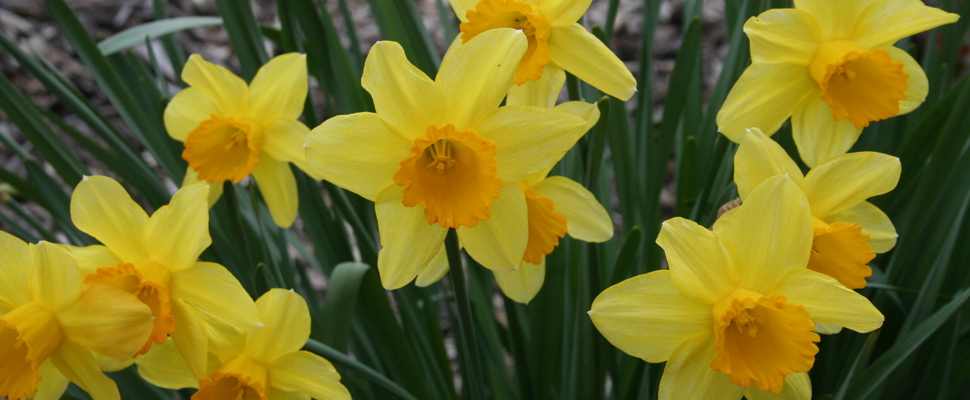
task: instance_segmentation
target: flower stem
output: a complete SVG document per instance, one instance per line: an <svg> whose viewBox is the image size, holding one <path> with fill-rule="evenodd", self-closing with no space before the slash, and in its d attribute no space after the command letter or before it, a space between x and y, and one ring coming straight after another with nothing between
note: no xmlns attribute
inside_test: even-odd
<svg viewBox="0 0 970 400"><path fill-rule="evenodd" d="M455 228L450 228L445 241L447 256L449 264L449 279L455 298L458 315L457 343L462 351L462 357L459 358L463 371L464 384L466 385L473 400L477 400L486 398L484 378L481 368L482 364L479 353L475 331L473 327L471 306L466 287L457 234Z"/></svg>

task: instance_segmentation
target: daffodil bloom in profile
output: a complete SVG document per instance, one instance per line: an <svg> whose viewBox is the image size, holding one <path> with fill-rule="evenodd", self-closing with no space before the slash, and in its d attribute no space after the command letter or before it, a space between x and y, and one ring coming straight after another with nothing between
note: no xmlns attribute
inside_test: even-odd
<svg viewBox="0 0 970 400"><path fill-rule="evenodd" d="M85 285L83 276L77 264L67 252L52 244L43 242L36 246L28 244L0 230L0 303L0 397L12 400L60 398L70 380L86 391L96 400L121 398L114 382L102 373L92 351L119 361L130 359L139 351L152 329L152 315L148 307L131 294L109 285Z"/></svg>
<svg viewBox="0 0 970 400"><path fill-rule="evenodd" d="M502 28L515 28L528 40L528 48L517 64L514 82L521 90L542 93L552 87L560 87L565 79L565 70L605 93L623 100L629 100L636 91L636 80L615 54L578 22L590 5L591 0L451 0L451 4L461 22L460 27L461 33L457 39L466 45L473 39L490 30Z"/></svg>
<svg viewBox="0 0 970 400"><path fill-rule="evenodd" d="M776 176L767 180L752 191L743 205L730 211L715 223L712 231L684 218L674 218L664 223L656 242L665 250L669 268L634 277L608 288L595 299L589 313L595 326L611 343L630 355L652 362L667 362L660 384L659 399L737 400L743 396L749 399L811 399L811 387L807 373L813 366L820 337L814 331L817 323L831 324L866 333L882 326L883 316L867 299L828 276L806 268L812 241L812 223L808 203L798 186L785 176Z"/></svg>
<svg viewBox="0 0 970 400"><path fill-rule="evenodd" d="M447 52L434 81L408 62L400 44L380 41L369 52L361 82L373 97L377 113L360 113L332 118L313 130L307 140L307 160L326 179L375 202L382 247L378 256L378 265L383 285L390 290L406 285L425 269L439 250L449 228L457 229L458 237L469 255L491 270L513 270L521 261L528 239L527 205L518 181L539 171L547 170L585 133L587 121L564 112L537 107L517 106L498 107L511 84L517 61L527 49L526 39L512 29L496 29L481 34L482 38Z"/></svg>
<svg viewBox="0 0 970 400"><path fill-rule="evenodd" d="M298 398L310 398L332 400L351 399L348 390L339 382L340 376L329 361L314 354L300 350L307 342L310 332L310 316L305 300L294 292L281 289L272 289L261 296L255 303L265 326L251 333L241 332L224 325L216 324L210 361L211 374L200 380L186 373L185 363L180 354L170 346L159 346L138 362L139 372L146 380L162 387L177 389L189 387L198 388L192 400L242 399L247 400L282 400Z"/></svg>
<svg viewBox="0 0 970 400"><path fill-rule="evenodd" d="M260 68L250 85L225 68L209 63L196 54L191 55L182 72L182 79L190 86L173 96L164 113L164 122L169 135L186 146L181 156L190 164L182 186L201 181L211 182L210 203L214 203L222 192L222 182L238 183L251 174L257 183L276 224L281 227L289 227L296 218L298 206L297 186L289 162L310 173L302 146L310 129L297 120L302 113L308 90L308 80L305 56L296 52L275 57Z"/></svg>
<svg viewBox="0 0 970 400"><path fill-rule="evenodd" d="M744 72L729 94L717 116L718 130L735 142L740 142L746 128L755 127L770 135L777 131L790 116L795 140L802 160L810 167L849 150L868 123L910 112L924 102L928 89L927 77L919 65L907 52L893 46L897 40L958 20L958 15L927 6L920 0L795 0L795 9L772 9L748 20L743 29L750 39L752 64Z"/></svg>
<svg viewBox="0 0 970 400"><path fill-rule="evenodd" d="M69 247L86 277L84 282L107 284L134 294L152 309L154 327L148 340L142 342L140 352L145 353L153 343L161 344L171 337L179 351L184 354L192 371L200 377L206 375L207 328L201 318L199 309L241 329L255 330L261 323L249 296L232 274L219 264L198 261L200 253L211 244L208 228L207 184L196 184L184 187L175 194L169 204L158 209L151 217L133 200L119 183L108 177L92 176L83 178L73 193L70 206L72 220L77 227L104 244L82 248Z"/></svg>
<svg viewBox="0 0 970 400"><path fill-rule="evenodd" d="M787 174L804 192L813 215L814 235L808 268L831 276L848 288L859 289L866 286L866 278L873 273L867 264L878 253L884 253L895 245L897 235L891 220L878 208L865 199L886 193L895 188L901 173L901 166L898 158L879 153L863 152L839 155L817 165L804 176L795 163L780 146L757 129L751 129L744 137L735 156L735 180L742 202L761 183L773 176Z"/></svg>

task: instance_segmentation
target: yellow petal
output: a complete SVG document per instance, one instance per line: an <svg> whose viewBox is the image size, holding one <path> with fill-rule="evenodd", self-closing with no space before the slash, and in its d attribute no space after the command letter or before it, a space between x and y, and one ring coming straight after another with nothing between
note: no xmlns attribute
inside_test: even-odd
<svg viewBox="0 0 970 400"><path fill-rule="evenodd" d="M31 253L33 264L28 276L28 286L31 298L56 313L76 303L82 294L83 281L76 263L67 252L47 242L41 242L36 246L31 246Z"/></svg>
<svg viewBox="0 0 970 400"><path fill-rule="evenodd" d="M122 361L118 361L112 358L103 355L99 353L92 353L100 368L104 372L116 372L127 368L133 364L135 360L134 358L129 358Z"/></svg>
<svg viewBox="0 0 970 400"><path fill-rule="evenodd" d="M89 274L96 273L98 268L106 266L116 266L122 262L117 256L106 247L101 245L95 245L82 247L78 247L67 245L59 245L55 244L55 246L60 248L65 251L77 262L81 275L86 277Z"/></svg>
<svg viewBox="0 0 970 400"><path fill-rule="evenodd" d="M497 175L504 182L515 182L541 170L545 170L560 160L563 156L587 130L585 120L563 112L535 107L519 106L507 106L495 110L483 119L476 130L481 137L494 141L497 150L496 157L498 162Z"/></svg>
<svg viewBox="0 0 970 400"><path fill-rule="evenodd" d="M817 272L802 268L789 270L789 271L770 292L784 295L789 303L803 306L808 311L813 322L838 325L862 333L868 332L880 328L884 320L883 316L866 298L854 291L845 287L833 278Z"/></svg>
<svg viewBox="0 0 970 400"><path fill-rule="evenodd" d="M91 350L112 358L119 362L133 357L142 348L152 331L152 316L150 308L139 301L134 295L110 285L96 284L87 287L78 301L74 306L57 314L66 338Z"/></svg>
<svg viewBox="0 0 970 400"><path fill-rule="evenodd" d="M273 400L311 400L310 396L302 392L294 391L285 391L271 387L269 391L268 399Z"/></svg>
<svg viewBox="0 0 970 400"><path fill-rule="evenodd" d="M182 73L182 80L192 87L199 91L206 97L221 116L231 116L244 114L248 108L249 96L249 88L243 80L224 67L215 65L203 59L197 54L192 54L184 66Z"/></svg>
<svg viewBox="0 0 970 400"><path fill-rule="evenodd" d="M361 84L370 93L375 105L375 109L388 129L407 140L411 140L422 135L429 124L441 124L445 108L444 98L441 89L420 70L409 62L402 47L398 43L389 41L380 41L372 47L366 59Z"/></svg>
<svg viewBox="0 0 970 400"><path fill-rule="evenodd" d="M838 156L810 170L806 176L804 188L814 216L824 221L829 220L838 214L853 207L871 197L886 193L896 187L901 171L899 158L875 152L860 152Z"/></svg>
<svg viewBox="0 0 970 400"><path fill-rule="evenodd" d="M290 227L295 220L298 212L298 196L296 180L287 162L264 157L253 171L253 176L259 186L262 195L273 219L277 226L284 228Z"/></svg>
<svg viewBox="0 0 970 400"><path fill-rule="evenodd" d="M467 129L475 126L487 114L497 108L502 101L511 85L515 71L527 47L526 36L511 28L501 28L486 31L445 55L435 81L443 94L446 107L444 120L455 125L457 129Z"/></svg>
<svg viewBox="0 0 970 400"><path fill-rule="evenodd" d="M749 400L810 400L812 392L811 387L811 383L807 372L801 372L799 373L791 373L785 376L784 381L784 387L781 393L775 394L769 391L763 391L759 390L753 385L745 391L744 396Z"/></svg>
<svg viewBox="0 0 970 400"><path fill-rule="evenodd" d="M186 187L191 185L200 183L208 186L209 190L207 198L207 203L210 208L217 202L223 192L223 184L210 184L206 181L199 180L196 172L190 165L187 169L181 186Z"/></svg>
<svg viewBox="0 0 970 400"><path fill-rule="evenodd" d="M425 269L420 272L416 279L415 284L419 287L426 287L431 285L440 280L449 270L446 248L443 244L440 249Z"/></svg>
<svg viewBox="0 0 970 400"><path fill-rule="evenodd" d="M197 262L192 267L172 274L170 291L172 299L176 299L190 303L217 318L241 330L250 331L259 327L262 323L257 310L248 294L232 274L222 266L218 264L205 262ZM176 332L180 328L176 320Z"/></svg>
<svg viewBox="0 0 970 400"><path fill-rule="evenodd" d="M195 379L203 379L209 376L207 368L207 356L206 326L194 307L179 299L172 297L172 313L176 321L176 329L172 332L170 339L174 344L188 366Z"/></svg>
<svg viewBox="0 0 970 400"><path fill-rule="evenodd" d="M908 75L907 82L907 88L905 92L906 99L899 102L899 115L907 114L922 104L928 93L928 79L923 69L911 55L904 50L891 46L884 47L894 60L904 64L903 71Z"/></svg>
<svg viewBox="0 0 970 400"><path fill-rule="evenodd" d="M147 256L143 240L143 230L148 221L148 216L142 208L134 202L122 186L115 180L102 176L90 176L83 179L75 189L71 199L71 215L73 223L82 231L96 238L126 262L138 262Z"/></svg>
<svg viewBox="0 0 970 400"><path fill-rule="evenodd" d="M554 110L563 112L580 118L585 120L587 125L587 129L591 129L598 121L601 116L599 109L596 103L590 103L579 101L571 101L562 103L554 107Z"/></svg>
<svg viewBox="0 0 970 400"><path fill-rule="evenodd" d="M388 200L376 202L375 206L382 248L378 255L378 266L383 286L389 290L397 289L409 283L425 268L440 249L448 230L437 224L429 224L424 217L424 208L418 206L406 207L402 204L403 188L395 185L386 189L380 197Z"/></svg>
<svg viewBox="0 0 970 400"><path fill-rule="evenodd" d="M804 66L810 64L821 41L821 34L818 23L812 15L802 10L794 9L772 9L748 20L743 28L750 41L751 55L753 63L785 63Z"/></svg>
<svg viewBox="0 0 970 400"><path fill-rule="evenodd" d="M603 92L625 101L630 99L636 91L636 81L631 72L619 58L597 38L587 31L582 25L574 23L568 27L554 28L549 41L550 58L556 64L577 77Z"/></svg>
<svg viewBox="0 0 970 400"><path fill-rule="evenodd" d="M876 0L871 2L865 10L860 13L855 23L855 29L852 41L864 48L872 48L890 45L903 38L943 25L955 22L959 19L959 15L946 12L937 8L927 6L920 0Z"/></svg>
<svg viewBox="0 0 970 400"><path fill-rule="evenodd" d="M548 108L554 107L565 81L565 71L561 68L551 63L545 65L541 78L536 81L530 80L521 85L513 85L509 90L506 105L518 105Z"/></svg>
<svg viewBox="0 0 970 400"><path fill-rule="evenodd" d="M305 393L316 399L351 399L350 394L344 386L339 382L340 376L330 362L314 354L304 351L300 351L287 354L274 362L270 369L272 387L287 391L297 391Z"/></svg>
<svg viewBox="0 0 970 400"><path fill-rule="evenodd" d="M729 93L717 115L718 130L734 142L740 142L745 130L751 128L759 128L769 136L775 133L803 100L814 93L818 92L817 85L811 77L807 68L784 63L757 63L750 66L744 71Z"/></svg>
<svg viewBox="0 0 970 400"><path fill-rule="evenodd" d="M147 381L159 387L172 389L197 388L199 383L190 370L188 365L176 347L173 341L166 341L165 343L153 345L149 352L137 358L136 362L139 375Z"/></svg>
<svg viewBox="0 0 970 400"><path fill-rule="evenodd" d="M656 241L659 246L664 249L673 282L682 294L699 303L713 304L735 289L739 280L734 260L724 247L722 235L718 235L692 221L677 217L664 222ZM742 263L748 261L741 259Z"/></svg>
<svg viewBox="0 0 970 400"><path fill-rule="evenodd" d="M260 68L253 79L249 88L250 97L249 112L250 116L259 121L271 121L279 117L295 120L302 114L308 90L308 80L306 56L299 53L287 53L275 57Z"/></svg>
<svg viewBox="0 0 970 400"><path fill-rule="evenodd" d="M803 182L804 178L800 169L788 155L782 147L765 135L759 129L753 128L744 135L735 157L735 168L734 177L738 190L739 196L742 200L747 198L751 191L764 181L776 175L786 175L800 187Z"/></svg>
<svg viewBox="0 0 970 400"><path fill-rule="evenodd" d="M172 271L183 270L192 266L199 257L203 250L211 244L211 240L208 230L208 185L197 184L181 188L173 197L169 204L158 209L152 216L146 226L144 236L151 258Z"/></svg>
<svg viewBox="0 0 970 400"><path fill-rule="evenodd" d="M120 396L118 389L114 382L101 372L94 358L89 351L80 345L66 339L51 356L51 361L66 378L80 387L90 395L95 400L119 400Z"/></svg>
<svg viewBox="0 0 970 400"><path fill-rule="evenodd" d="M567 27L577 22L586 12L593 0L541 0L541 10L544 16L553 27Z"/></svg>
<svg viewBox="0 0 970 400"><path fill-rule="evenodd" d="M659 393L659 399L694 400L739 400L746 388L730 383L730 375L713 370L710 366L711 361L716 356L712 346L714 340L708 337L703 338L686 341L681 345L670 355L661 378Z"/></svg>
<svg viewBox="0 0 970 400"><path fill-rule="evenodd" d="M306 301L298 294L292 291L281 289L271 289L260 297L256 302L256 306L264 322L265 326L251 333L246 343L245 354L258 360L271 361L287 353L296 352L305 345L310 334L310 316Z"/></svg>
<svg viewBox="0 0 970 400"><path fill-rule="evenodd" d="M49 359L48 361L43 363L39 369L39 373L42 377L38 385L36 394L34 395L33 400L56 400L61 399L70 382L54 365Z"/></svg>
<svg viewBox="0 0 970 400"><path fill-rule="evenodd" d="M660 270L625 280L605 290L594 299L589 315L596 328L614 345L630 355L641 358L649 362L666 362L678 346L690 340L703 339L711 341L712 325L711 308L690 299L679 292L673 283L670 271Z"/></svg>
<svg viewBox="0 0 970 400"><path fill-rule="evenodd" d="M509 184L501 188L499 197L494 200L490 208L492 217L482 221L474 228L464 227L458 228L458 236L467 253L485 267L495 271L511 271L521 262L528 240L527 208L524 195L520 187L515 184Z"/></svg>
<svg viewBox="0 0 970 400"><path fill-rule="evenodd" d="M323 178L314 169L310 168L306 155L304 144L310 131L308 127L298 120L286 118L279 118L264 127L264 140L262 154L274 159L292 163L318 181Z"/></svg>
<svg viewBox="0 0 970 400"><path fill-rule="evenodd" d="M511 299L519 303L528 304L535 296L541 288L544 281L546 265L546 259L544 255L540 264L533 264L523 261L519 264L518 269L511 271L493 271L494 276L497 283L504 294Z"/></svg>
<svg viewBox="0 0 970 400"><path fill-rule="evenodd" d="M818 22L823 40L846 39L852 39L853 29L859 16L872 0L840 1L810 0L795 0L795 5L797 9L803 10L811 14Z"/></svg>
<svg viewBox="0 0 970 400"><path fill-rule="evenodd" d="M188 134L197 128L200 123L211 118L212 115L218 114L218 110L214 107L207 97L200 90L190 87L182 90L173 97L168 104L164 112L164 124L170 137L183 143Z"/></svg>
<svg viewBox="0 0 970 400"><path fill-rule="evenodd" d="M737 255L737 267L741 287L760 293L772 293L767 291L789 270L795 268L803 268L807 266L814 233L808 202L800 188L793 182L783 176L777 176L767 180L757 187L737 210L719 234L720 238L731 246ZM789 300L793 305L798 303Z"/></svg>
<svg viewBox="0 0 970 400"><path fill-rule="evenodd" d="M459 19L462 21L467 21L466 14L468 10L473 10L479 1L480 0L449 0L451 5Z"/></svg>
<svg viewBox="0 0 970 400"><path fill-rule="evenodd" d="M0 281L0 315L5 314L16 307L31 301L30 291L25 290L29 281L29 276L33 261L27 244L18 238L8 233L0 231L0 261L0 273L3 277Z"/></svg>
<svg viewBox="0 0 970 400"><path fill-rule="evenodd" d="M567 220L567 230L570 236L588 242L604 242L613 237L614 232L612 220L609 214L592 193L578 183L567 178L559 176L553 176L542 181L532 187L538 195L549 198L554 202L555 212L562 214Z"/></svg>
<svg viewBox="0 0 970 400"><path fill-rule="evenodd" d="M828 103L817 97L817 91L796 108L792 116L793 137L801 158L806 165L812 167L826 161L830 158L847 152L857 140L862 131L861 127L857 129L849 119L834 120L832 116L832 110Z"/></svg>
<svg viewBox="0 0 970 400"><path fill-rule="evenodd" d="M862 232L870 236L868 243L872 246L872 251L876 253L883 253L888 251L893 248L896 243L898 235L894 226L887 215L877 207L868 202L864 201L855 206L832 217L832 222L839 221L849 223L856 223L863 227Z"/></svg>
<svg viewBox="0 0 970 400"><path fill-rule="evenodd" d="M412 143L390 132L378 116L372 113L358 113L331 118L312 130L306 140L306 156L311 167L326 180L355 193L374 202L382 190L393 184L393 176L400 167L400 162L409 157Z"/></svg>

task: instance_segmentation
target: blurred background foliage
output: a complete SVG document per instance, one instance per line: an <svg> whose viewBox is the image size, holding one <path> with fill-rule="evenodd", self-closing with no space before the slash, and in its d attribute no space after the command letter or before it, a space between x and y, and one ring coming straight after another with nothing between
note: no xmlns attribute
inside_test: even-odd
<svg viewBox="0 0 970 400"><path fill-rule="evenodd" d="M481 373L494 399L653 399L663 365L651 365L614 349L595 330L586 314L592 299L605 288L627 278L664 267L662 251L654 242L662 220L679 215L710 226L720 206L736 197L732 166L736 146L717 133L714 118L730 87L750 61L743 22L766 9L791 6L780 0L660 1L595 0L584 22L598 38L612 47L638 77L638 92L629 103L606 97L570 76L563 98L598 102L603 117L552 172L582 182L613 214L617 235L607 243L589 244L565 238L549 258L545 286L528 306L501 296L490 273L466 256L475 340L470 344L454 333L458 318L447 279L425 289L411 285L389 293L382 288L374 266L379 242L372 203L323 181L318 183L294 168L300 188L300 220L292 229L281 230L272 221L254 183L239 185L211 210L212 245L201 258L226 265L254 298L272 287L292 288L307 298L314 324L308 349L332 360L356 399L483 399L468 390L469 373ZM308 0L248 1L112 2L100 8L92 2L0 0L0 200L0 228L30 242L45 240L84 245L95 242L72 226L68 211L70 192L83 175L104 174L116 177L150 210L166 203L182 179L187 164L180 158L181 146L166 134L161 116L167 102L184 84L177 78L189 53L196 52L227 65L248 81L271 55L295 51L307 53L312 90L302 119L312 128L333 115L374 110L369 96L359 85L365 50L377 39L401 42L412 64L434 77L444 48L457 33L457 20L445 0ZM970 0L938 0L930 4L961 15L960 21L897 43L920 61L931 82L927 101L911 114L872 124L852 151L880 151L900 157L904 173L895 191L871 200L890 215L901 237L895 249L875 259L869 285L862 292L887 316L883 328L867 335L850 332L824 337L811 375L815 399L957 399L970 391L970 317L966 306L970 284L970 85L967 81ZM157 399L188 398L190 391L169 392L147 385L132 368L113 374L125 398ZM774 136L797 159L788 125ZM479 366L463 369L466 345L478 352ZM65 398L86 398L86 394L72 386Z"/></svg>

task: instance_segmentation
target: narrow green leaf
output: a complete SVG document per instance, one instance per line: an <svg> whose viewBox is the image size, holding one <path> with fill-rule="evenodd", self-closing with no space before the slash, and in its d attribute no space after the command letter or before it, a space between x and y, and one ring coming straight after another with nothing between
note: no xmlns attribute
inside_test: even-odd
<svg viewBox="0 0 970 400"><path fill-rule="evenodd" d="M361 283L365 275L371 268L365 264L348 262L337 265L329 279L329 288L319 317L326 322L325 329L320 335L321 342L337 349L345 349L348 343L351 325Z"/></svg>
<svg viewBox="0 0 970 400"><path fill-rule="evenodd" d="M98 43L99 50L105 55L110 55L142 43L148 38L153 39L169 34L188 29L222 24L223 20L219 17L195 16L188 16L154 21L130 28L109 37Z"/></svg>

